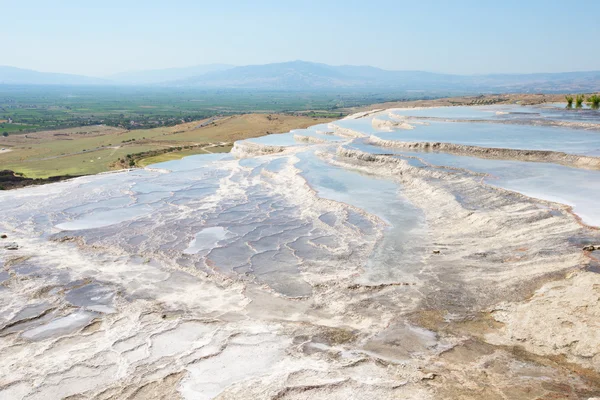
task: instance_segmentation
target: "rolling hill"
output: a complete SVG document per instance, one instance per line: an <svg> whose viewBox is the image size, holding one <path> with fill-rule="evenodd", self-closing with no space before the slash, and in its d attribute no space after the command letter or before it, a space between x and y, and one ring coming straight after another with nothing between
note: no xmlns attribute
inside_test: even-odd
<svg viewBox="0 0 600 400"><path fill-rule="evenodd" d="M391 71L369 66L337 66L301 61L235 67L223 64L214 64L191 67L128 72L113 75L105 79L95 78L77 75L46 73L11 67L0 67L0 84L44 84L67 85L137 85L210 89L277 90L287 91L328 90L413 91L450 91L467 93L488 92L587 92L600 91L600 71L552 73L517 74L458 75L418 71Z"/></svg>

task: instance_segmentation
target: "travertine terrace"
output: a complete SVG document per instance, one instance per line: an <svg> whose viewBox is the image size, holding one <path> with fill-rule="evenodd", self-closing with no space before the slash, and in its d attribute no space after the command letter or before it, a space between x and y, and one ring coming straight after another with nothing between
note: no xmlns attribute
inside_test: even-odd
<svg viewBox="0 0 600 400"><path fill-rule="evenodd" d="M594 201L600 194L600 114L591 110L562 110L558 105L427 108L425 113L392 109L365 113L329 124L235 143L232 153L196 156L147 167L0 193L0 228L7 237L0 240L0 399L94 398L164 399L530 399L553 398L587 399L600 396L600 269L596 248L600 249L600 216ZM525 133L510 136L516 126Z"/></svg>

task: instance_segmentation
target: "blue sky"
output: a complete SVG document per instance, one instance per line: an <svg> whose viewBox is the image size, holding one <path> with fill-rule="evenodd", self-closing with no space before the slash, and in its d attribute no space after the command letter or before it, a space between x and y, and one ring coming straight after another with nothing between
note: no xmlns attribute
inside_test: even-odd
<svg viewBox="0 0 600 400"><path fill-rule="evenodd" d="M387 69L432 71L464 74L483 73L552 72L586 70L600 70L600 2L596 0L572 1L539 0L503 1L404 1L400 0L344 1L275 1L111 0L96 1L82 0L0 0L0 64L53 72L64 72L101 76L129 70L177 67L213 63L225 63L239 65L268 63L300 59L331 64L372 65Z"/></svg>

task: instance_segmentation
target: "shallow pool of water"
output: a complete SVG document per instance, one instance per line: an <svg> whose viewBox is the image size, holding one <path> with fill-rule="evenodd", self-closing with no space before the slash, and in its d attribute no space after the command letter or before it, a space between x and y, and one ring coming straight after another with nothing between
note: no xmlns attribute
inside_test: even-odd
<svg viewBox="0 0 600 400"><path fill-rule="evenodd" d="M418 117L464 120L513 120L517 119L526 121L541 119L560 121L600 123L600 110L592 110L586 103L580 108L567 108L565 103L547 103L533 106L508 105L470 106L441 107L394 109L389 111L392 115Z"/></svg>
<svg viewBox="0 0 600 400"><path fill-rule="evenodd" d="M490 176L484 179L486 183L520 193L532 197L564 204L572 206L575 213L580 216L583 222L591 225L600 226L600 208L597 200L600 196L600 171L574 168L548 163L524 162L520 161L484 159L475 157L460 156L437 152L426 152L395 150L397 154L417 157L432 165L462 168L475 172L489 174ZM363 151L369 151L369 146L357 146Z"/></svg>
<svg viewBox="0 0 600 400"><path fill-rule="evenodd" d="M509 125L489 123L468 123L431 121L429 125L418 125L412 130L396 130L392 132L377 132L373 134L381 139L411 142L442 142L485 147L536 150L550 150L582 155L595 155L600 154L600 132L555 127L522 125Z"/></svg>

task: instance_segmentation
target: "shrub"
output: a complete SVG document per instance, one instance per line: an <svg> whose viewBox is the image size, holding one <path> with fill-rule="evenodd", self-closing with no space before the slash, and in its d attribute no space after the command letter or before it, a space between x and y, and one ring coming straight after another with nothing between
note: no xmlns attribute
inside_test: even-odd
<svg viewBox="0 0 600 400"><path fill-rule="evenodd" d="M567 95L568 96L565 96L566 101L567 99L567 107L570 108L573 106L573 100L574 100L573 96L569 95Z"/></svg>
<svg viewBox="0 0 600 400"><path fill-rule="evenodd" d="M600 95L596 94L594 94L588 98L588 101L592 109L599 109L600 107Z"/></svg>
<svg viewBox="0 0 600 400"><path fill-rule="evenodd" d="M576 107L581 109L583 101L585 100L585 96L583 95L577 95L576 98Z"/></svg>

